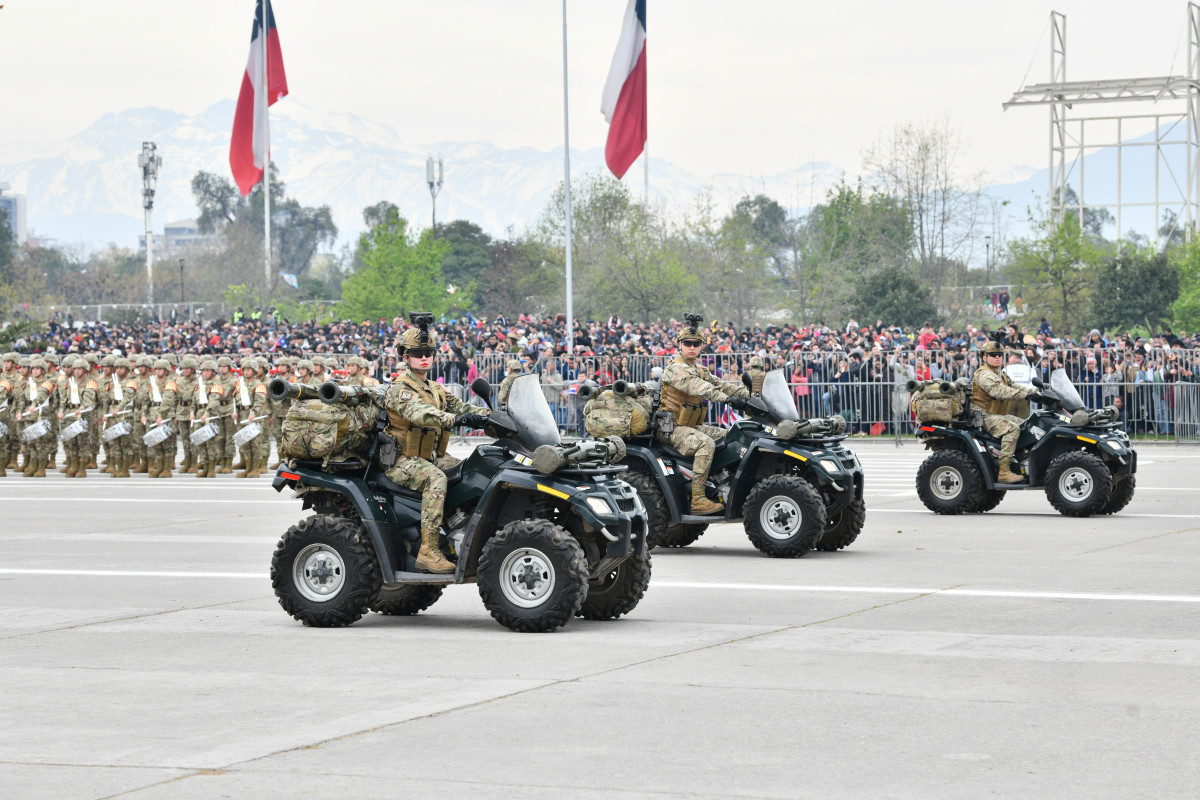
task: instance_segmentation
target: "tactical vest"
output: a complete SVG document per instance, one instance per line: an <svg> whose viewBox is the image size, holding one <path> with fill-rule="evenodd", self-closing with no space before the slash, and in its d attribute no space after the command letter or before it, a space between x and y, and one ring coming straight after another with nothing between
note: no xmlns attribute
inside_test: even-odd
<svg viewBox="0 0 1200 800"><path fill-rule="evenodd" d="M435 455L444 456L447 451L450 437L449 431L439 425L432 428L422 427L410 422L390 407L387 407L388 425L386 432L396 440L403 457L418 457L432 461ZM410 391L421 401L439 410L445 410L445 398L439 385L423 381L412 381L405 379L399 385Z"/></svg>
<svg viewBox="0 0 1200 800"><path fill-rule="evenodd" d="M704 417L704 399L699 396L688 395L672 386L664 383L661 387L659 409L672 413L676 426L695 427Z"/></svg>
<svg viewBox="0 0 1200 800"><path fill-rule="evenodd" d="M761 396L762 387L767 373L763 370L758 368L751 368L749 371L752 383L751 392L752 396Z"/></svg>
<svg viewBox="0 0 1200 800"><path fill-rule="evenodd" d="M996 415L1004 415L1009 413L1010 401L995 398L985 391L976 377L972 382L971 395L971 405L985 414ZM1013 385L1011 378L1005 372L993 370L985 365L980 367L976 374L977 377L983 370L990 370L996 373L1006 385Z"/></svg>

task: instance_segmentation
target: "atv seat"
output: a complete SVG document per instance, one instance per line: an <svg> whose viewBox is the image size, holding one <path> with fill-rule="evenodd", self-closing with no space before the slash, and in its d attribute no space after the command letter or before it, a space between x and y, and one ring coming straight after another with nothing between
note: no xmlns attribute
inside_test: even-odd
<svg viewBox="0 0 1200 800"><path fill-rule="evenodd" d="M663 455L676 459L691 460L695 456L684 455L673 446L660 440L654 440L649 436L639 436L635 437L631 437L626 441L629 443L654 448ZM726 444L725 439L716 440L714 453L720 451Z"/></svg>
<svg viewBox="0 0 1200 800"><path fill-rule="evenodd" d="M421 500L421 492L413 490L398 484L389 479L383 469L373 468L368 478L368 483L375 487L400 496L416 500ZM461 480L461 462L446 471L448 487L454 485Z"/></svg>

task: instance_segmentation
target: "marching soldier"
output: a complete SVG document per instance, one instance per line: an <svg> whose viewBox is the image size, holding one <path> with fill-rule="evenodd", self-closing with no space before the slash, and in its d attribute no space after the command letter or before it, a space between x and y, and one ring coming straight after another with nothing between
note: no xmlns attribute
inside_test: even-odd
<svg viewBox="0 0 1200 800"><path fill-rule="evenodd" d="M18 364L28 372L23 382L21 402L17 409L16 420L23 428L38 422L51 419L52 413L48 410L51 395L55 389L55 384L45 377L45 362L37 356L21 360ZM56 441L51 433L46 433L25 444L25 466L23 477L46 477L45 467L51 447L56 446Z"/></svg>
<svg viewBox="0 0 1200 800"><path fill-rule="evenodd" d="M97 394L94 413L89 421L89 432L94 426L98 437L103 431L103 423L109 410L107 406L111 391L115 358L113 355L106 355L100 360L101 374L95 378L97 385ZM111 444L100 438L100 446L105 458L105 462L100 468L100 472L111 474L114 470Z"/></svg>
<svg viewBox="0 0 1200 800"><path fill-rule="evenodd" d="M241 363L241 376L236 384L234 396L235 403L234 422L239 424L234 430L241 430L246 425L258 421L260 426L267 421L268 399L266 385L257 380L258 362L252 358L246 358ZM243 470L235 475L235 478L244 478L259 477L261 473L257 469L258 454L262 451L253 439L241 447ZM262 438L261 433L255 439Z"/></svg>
<svg viewBox="0 0 1200 800"><path fill-rule="evenodd" d="M57 417L66 427L82 419L90 420L98 402L98 381L90 376L89 363L81 357L76 357L66 364L71 373L65 380L62 392L58 399ZM83 432L63 442L67 478L85 478L91 457L91 444L88 432Z"/></svg>
<svg viewBox="0 0 1200 800"><path fill-rule="evenodd" d="M235 405L234 391L239 377L232 372L233 360L227 356L222 356L217 359L218 371L218 380L222 383L224 391L223 395L222 418L220 423L223 453L222 463L218 470L218 474L230 474L233 470L234 446L232 438L236 430L234 415Z"/></svg>
<svg viewBox="0 0 1200 800"><path fill-rule="evenodd" d="M1011 463L1019 436L1021 419L1011 413L1013 401L1029 398L1036 400L1043 398L1035 388L1016 384L1004 370L1005 360L1005 350L1001 344L991 339L980 348L983 362L972 378L971 404L982 411L984 428L988 433L1001 439L997 482L1008 484L1019 483L1024 479L1011 471Z"/></svg>
<svg viewBox="0 0 1200 800"><path fill-rule="evenodd" d="M505 377L502 381L497 394L497 409L506 410L507 406L507 401L511 388L512 384L521 373L521 364L519 360L515 359L511 359L506 362L507 373Z"/></svg>
<svg viewBox="0 0 1200 800"><path fill-rule="evenodd" d="M180 468L180 474L193 474L196 469L196 461L190 437L191 423L195 416L194 406L197 384L196 371L200 365L195 355L183 355L180 364L180 377L176 379L177 397L175 416L177 433L183 453L183 462Z"/></svg>
<svg viewBox="0 0 1200 800"><path fill-rule="evenodd" d="M368 362L363 358L359 356L351 356L346 363L346 370L347 376L343 382L346 385L373 387L379 385L379 381L370 376L370 370Z"/></svg>
<svg viewBox="0 0 1200 800"><path fill-rule="evenodd" d="M287 398L277 401L269 398L269 406L271 414L271 434L275 443L276 461L267 468L273 470L278 469L281 460L282 424L291 406L292 400ZM290 382L294 380L291 371L293 361L292 357L284 357L278 360L276 376Z"/></svg>
<svg viewBox="0 0 1200 800"><path fill-rule="evenodd" d="M333 376L326 372L324 358L319 355L315 355L309 360L312 377L312 382L314 386L318 386L327 380L333 380Z"/></svg>
<svg viewBox="0 0 1200 800"><path fill-rule="evenodd" d="M133 407L137 394L137 381L130 373L130 361L123 357L114 358L114 368L106 405L108 409L101 427L105 428L121 422L130 422L132 428ZM109 440L110 476L116 478L131 478L130 468L136 456L132 434L126 434Z"/></svg>
<svg viewBox="0 0 1200 800"><path fill-rule="evenodd" d="M7 440L4 448L7 452L5 468L16 468L20 446L20 440L15 424L12 424L16 405L15 393L22 378L18 370L18 363L21 357L15 352L8 352L3 355L3 371L0 375L10 386L10 397L8 411L8 433L3 437Z"/></svg>
<svg viewBox="0 0 1200 800"><path fill-rule="evenodd" d="M50 405L48 409L52 412L51 420L54 443L49 452L46 467L48 471L54 469L57 455L57 437L61 430L61 423L57 416L59 397L58 388L65 380L64 371L59 369L61 361L57 354L50 353L41 356L46 363L46 378L55 384L56 391L52 392ZM59 471L66 472L65 464Z"/></svg>
<svg viewBox="0 0 1200 800"><path fill-rule="evenodd" d="M10 441L9 432L16 425L13 421L13 409L15 401L14 392L14 384L10 377L9 358L10 354L4 354L4 371L0 373L0 426L5 430L0 430L0 477L7 477L7 468L10 462Z"/></svg>
<svg viewBox="0 0 1200 800"><path fill-rule="evenodd" d="M153 370L149 382L149 390L145 412L145 425L149 429L174 421L177 399L177 387L170 362L163 357L153 362ZM149 478L172 478L176 451L175 437L173 433L163 441L148 448L148 456L150 463Z"/></svg>
<svg viewBox="0 0 1200 800"><path fill-rule="evenodd" d="M706 515L718 513L724 508L723 504L710 501L705 494L705 486L715 450L715 441L724 438L726 430L701 424L705 411L705 400L727 404L740 411L746 407L749 393L744 386L720 380L711 375L707 368L697 363L697 359L708 338L699 315L684 315L687 322L677 336L679 356L663 370L660 400L660 412L670 412L671 420L666 426L660 424L657 431L659 439L672 445L682 454L693 456L691 510L693 514Z"/></svg>
<svg viewBox="0 0 1200 800"><path fill-rule="evenodd" d="M254 474L248 477L260 477L267 473L270 454L270 437L271 425L269 395L268 389L270 369L269 362L266 356L259 356L255 359L257 363L256 376L254 380L254 389L256 396L262 395L262 415L256 419L262 430L250 443L254 460Z"/></svg>
<svg viewBox="0 0 1200 800"><path fill-rule="evenodd" d="M204 424L213 423L218 427L218 434L197 446L197 456L200 466L196 474L198 478L215 478L223 462L224 454L224 441L220 431L222 410L225 405L225 387L217 377L218 367L216 359L207 358L201 364L201 369L197 392L197 413Z"/></svg>
<svg viewBox="0 0 1200 800"><path fill-rule="evenodd" d="M303 384L314 386L318 385L313 375L315 367L314 363L308 359L301 359L296 362L296 382Z"/></svg>
<svg viewBox="0 0 1200 800"><path fill-rule="evenodd" d="M97 431L93 420L89 418L88 443L89 458L86 468L97 469L99 464L97 460L100 448L99 430ZM95 353L88 353L83 357L85 361L86 375L87 379L95 379L101 374L100 359ZM92 414L96 413L94 408Z"/></svg>
<svg viewBox="0 0 1200 800"><path fill-rule="evenodd" d="M452 573L455 567L439 549L438 537L442 521L447 484L445 470L459 462L446 454L451 428L461 425L475 428L482 427L487 411L463 402L447 392L442 385L426 379L435 354L436 334L428 328L434 320L431 314L411 314L412 325L399 340L408 369L403 379L392 384L385 397L384 404L389 419L387 433L395 438L400 454L394 466L387 471L388 479L422 493L421 512L421 544L416 560L417 569L440 574Z"/></svg>
<svg viewBox="0 0 1200 800"><path fill-rule="evenodd" d="M148 450L144 442L144 436L146 432L145 419L147 401L150 395L150 377L154 360L144 355L138 357L136 362L135 377L136 388L131 423L131 444L136 456L136 463L131 472L138 473L149 473Z"/></svg>

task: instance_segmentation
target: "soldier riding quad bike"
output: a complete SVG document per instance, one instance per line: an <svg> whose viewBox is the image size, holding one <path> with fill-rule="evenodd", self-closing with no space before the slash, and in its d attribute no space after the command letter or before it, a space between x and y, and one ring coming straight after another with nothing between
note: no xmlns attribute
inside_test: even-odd
<svg viewBox="0 0 1200 800"><path fill-rule="evenodd" d="M801 420L782 371L767 372L759 396L752 397L745 408L749 418L736 420L717 444L705 493L708 498L725 504L723 515L690 515L692 460L656 436L653 425L647 435L628 437L625 462L631 469L625 480L636 489L648 512L651 546L684 547L701 537L710 522L742 520L749 540L756 548L771 557L799 557L811 550L835 551L853 543L865 523L862 467L853 453L839 443L845 439L845 421L839 416ZM654 424L661 424L665 414L654 413ZM749 374L741 376L748 389L752 382Z"/></svg>
<svg viewBox="0 0 1200 800"><path fill-rule="evenodd" d="M920 421L918 435L931 452L917 472L916 489L926 507L938 514L980 513L994 509L1008 491L1044 489L1052 506L1063 515L1081 517L1118 512L1128 504L1134 495L1137 458L1127 435L1116 423L1116 408L1087 411L1080 395L1063 370L1053 371L1049 390L1035 379L1045 407L1030 411L1026 400L1016 415L1023 418L1011 469L1025 479L1020 483L997 483L1001 442L980 427L978 411L971 411L969 392L957 396L963 412L938 421ZM953 391L948 383L942 387L947 395Z"/></svg>
<svg viewBox="0 0 1200 800"><path fill-rule="evenodd" d="M621 441L599 440L565 446L535 374L525 375L512 383L507 412L493 411L486 419L495 443L479 445L465 461L449 470L441 549L457 567L451 575L416 572L415 559L420 543L421 494L389 481L384 471L396 457L396 442L384 432L388 417L378 403L387 386L369 388L323 383L319 397L330 405L370 404L364 458L342 460L287 458L272 483L277 492L288 486L316 515L301 520L283 535L272 558L271 574L275 593L286 612L309 626L334 627L352 624L370 610L392 615L412 615L431 606L448 584L477 582L483 603L497 621L516 632L552 631L577 616L608 620L630 612L645 594L651 571L645 509L633 489L619 478L626 468L611 464L625 455ZM271 385L272 396L310 398L318 391L277 379ZM471 388L490 405L490 387L480 378ZM296 403L289 414L298 413L315 404Z"/></svg>

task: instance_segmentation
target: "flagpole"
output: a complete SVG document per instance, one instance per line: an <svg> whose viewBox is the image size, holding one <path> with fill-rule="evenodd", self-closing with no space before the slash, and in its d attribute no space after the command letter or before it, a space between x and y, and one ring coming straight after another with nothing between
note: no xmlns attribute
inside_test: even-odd
<svg viewBox="0 0 1200 800"><path fill-rule="evenodd" d="M570 172L569 137L567 49L567 15L566 0L562 1L563 26L563 75L564 97L564 147L566 238L566 338L568 356L573 355L573 328L572 239L571 178Z"/></svg>
<svg viewBox="0 0 1200 800"><path fill-rule="evenodd" d="M270 168L269 98L270 87L268 71L268 36L269 0L261 0L262 14L260 33L262 56L262 71L263 89L260 93L263 110L262 116L265 132L266 152L264 156L264 174L263 179L264 201L264 240L265 252L264 275L265 279L264 291L268 294L262 299L266 300L269 296L271 285L271 255Z"/></svg>
<svg viewBox="0 0 1200 800"><path fill-rule="evenodd" d="M649 202L649 161L648 138L644 145L643 155L644 163L644 205L648 210Z"/></svg>

